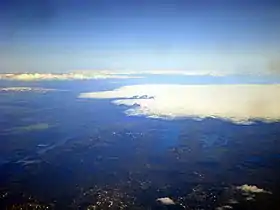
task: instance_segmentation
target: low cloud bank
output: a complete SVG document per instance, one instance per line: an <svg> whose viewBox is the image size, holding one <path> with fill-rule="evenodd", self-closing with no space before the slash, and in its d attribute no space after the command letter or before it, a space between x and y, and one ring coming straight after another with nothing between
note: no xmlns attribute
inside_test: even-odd
<svg viewBox="0 0 280 210"><path fill-rule="evenodd" d="M64 90L50 89L46 88L34 87L6 87L4 88L0 88L0 92L38 92L43 93L53 91L62 91Z"/></svg>
<svg viewBox="0 0 280 210"><path fill-rule="evenodd" d="M105 72L109 74L128 75L146 75L144 74L151 75L174 75L193 76L222 76L231 75L230 73L226 74L222 72L217 71L209 71L203 70L205 71L198 70L194 71L186 70L150 70L142 71L144 70L132 71L134 70L126 71L120 71L116 70L118 71L107 71Z"/></svg>
<svg viewBox="0 0 280 210"><path fill-rule="evenodd" d="M137 78L141 78L135 76L129 75L125 75L111 74L104 72L97 72L93 73L67 73L63 74L43 73L32 73L12 74L0 74L0 79L5 80L9 80L28 81L49 80L80 80L101 79L122 79Z"/></svg>
<svg viewBox="0 0 280 210"><path fill-rule="evenodd" d="M115 99L111 102L117 105L123 105L128 107L125 113L132 116L139 115L143 115L148 117L174 119L172 118L185 117L201 118L210 117L221 118L233 121L237 123L248 123L253 120L276 121L280 121L280 85L274 85L269 85L138 85L126 86L110 91L83 93L78 96L81 98L94 98L99 99L110 98Z"/></svg>

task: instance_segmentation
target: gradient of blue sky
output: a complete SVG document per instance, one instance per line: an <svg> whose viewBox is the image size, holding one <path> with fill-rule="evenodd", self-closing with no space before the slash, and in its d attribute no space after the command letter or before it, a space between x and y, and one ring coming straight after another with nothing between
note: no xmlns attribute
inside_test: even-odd
<svg viewBox="0 0 280 210"><path fill-rule="evenodd" d="M280 1L274 0L119 0L0 0L0 72L21 72L25 71L48 72L62 72L80 69L142 70L153 70L160 69L195 71L209 71L243 73L251 72L260 73L271 71L280 72L278 60L280 53Z"/></svg>

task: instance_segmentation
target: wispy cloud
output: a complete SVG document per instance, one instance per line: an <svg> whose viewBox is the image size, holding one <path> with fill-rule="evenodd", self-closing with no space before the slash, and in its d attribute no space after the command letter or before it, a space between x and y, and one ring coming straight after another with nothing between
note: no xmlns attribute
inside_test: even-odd
<svg viewBox="0 0 280 210"><path fill-rule="evenodd" d="M10 132L15 133L22 132L26 132L39 131L48 129L53 126L51 126L47 123L38 123L34 124L28 125L25 126L15 127L7 131Z"/></svg>
<svg viewBox="0 0 280 210"><path fill-rule="evenodd" d="M114 104L127 106L126 115L143 115L148 117L165 118L171 119L181 117L186 117L201 118L210 117L221 118L233 121L237 123L247 123L253 120L276 121L280 121L280 85L135 85L131 86L126 86L110 91L83 93L78 96L81 98L112 98Z"/></svg>
<svg viewBox="0 0 280 210"><path fill-rule="evenodd" d="M216 210L226 210L233 209L233 207L229 205L223 205L225 206L217 207Z"/></svg>

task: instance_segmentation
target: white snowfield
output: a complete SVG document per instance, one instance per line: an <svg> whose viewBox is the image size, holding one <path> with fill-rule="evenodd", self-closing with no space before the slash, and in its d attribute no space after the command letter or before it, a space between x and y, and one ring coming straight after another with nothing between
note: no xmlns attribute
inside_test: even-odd
<svg viewBox="0 0 280 210"><path fill-rule="evenodd" d="M269 122L280 120L280 85L276 84L258 85L172 85L168 84L164 85L155 84L153 85L150 84L146 85L139 85L125 86L111 91L107 91L83 93L78 96L81 98L92 98L99 99L112 98L114 104L127 106L126 115L143 115L151 117L171 119L181 117L187 117L200 118L211 117L227 119L237 123L249 123L253 120L261 120Z"/></svg>

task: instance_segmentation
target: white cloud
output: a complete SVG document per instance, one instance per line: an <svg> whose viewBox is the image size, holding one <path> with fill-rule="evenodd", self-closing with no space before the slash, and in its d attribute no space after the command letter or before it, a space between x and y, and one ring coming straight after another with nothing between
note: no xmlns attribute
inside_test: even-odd
<svg viewBox="0 0 280 210"><path fill-rule="evenodd" d="M85 72L77 73L66 73L62 74L46 73L21 73L17 74L13 73L5 74L0 74L0 79L5 80L16 80L23 81L52 80L79 80L100 79L123 79L136 78L140 78L142 77L138 77L129 75L120 75L106 72L98 71L99 72L94 72L88 73L90 72L84 73Z"/></svg>
<svg viewBox="0 0 280 210"><path fill-rule="evenodd" d="M0 88L0 92L39 92L43 93L53 91L64 91L62 90L52 89L37 87L7 87L3 88Z"/></svg>
<svg viewBox="0 0 280 210"><path fill-rule="evenodd" d="M167 197L162 197L164 198L159 198L155 201L157 201L164 205L175 205L175 203L171 198Z"/></svg>
<svg viewBox="0 0 280 210"><path fill-rule="evenodd" d="M243 184L245 185L239 186L238 185L237 189L242 191L246 193L270 193L270 192L263 189L256 187L258 186Z"/></svg>
<svg viewBox="0 0 280 210"><path fill-rule="evenodd" d="M167 118L171 119L179 117L189 117L198 118L213 117L227 119L239 123L247 123L255 119L267 121L280 121L280 85L133 85L131 86L126 86L110 91L84 93L80 94L79 98L112 98L114 104L127 106L126 115L143 115L148 117Z"/></svg>

